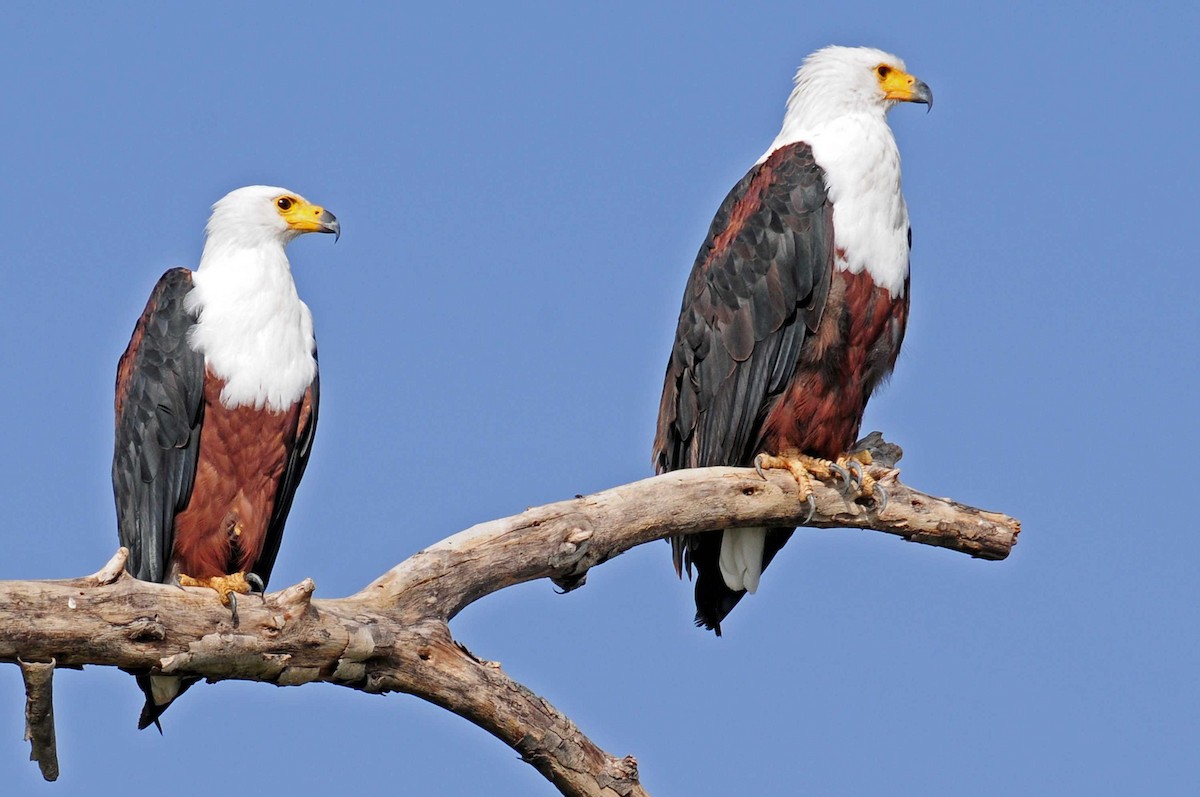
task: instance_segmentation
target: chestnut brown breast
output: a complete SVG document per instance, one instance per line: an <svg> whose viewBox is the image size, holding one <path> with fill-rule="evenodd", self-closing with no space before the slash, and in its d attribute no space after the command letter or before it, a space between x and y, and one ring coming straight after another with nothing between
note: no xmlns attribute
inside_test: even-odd
<svg viewBox="0 0 1200 797"><path fill-rule="evenodd" d="M175 536L171 560L172 571L200 578L252 570L262 552L279 485L297 436L302 406L299 402L281 413L247 406L228 409L219 402L223 381L206 372L204 392L205 410L193 491L187 507L175 518Z"/></svg>

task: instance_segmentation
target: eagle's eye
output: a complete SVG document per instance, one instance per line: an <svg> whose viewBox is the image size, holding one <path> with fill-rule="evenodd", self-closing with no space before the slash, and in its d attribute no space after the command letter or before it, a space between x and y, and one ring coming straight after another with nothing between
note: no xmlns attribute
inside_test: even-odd
<svg viewBox="0 0 1200 797"><path fill-rule="evenodd" d="M884 65L879 65L876 69L877 74L881 79L885 79L890 74L891 70L890 66Z"/></svg>
<svg viewBox="0 0 1200 797"><path fill-rule="evenodd" d="M294 202L290 197L280 197L276 203L278 208L282 211L288 211L293 206Z"/></svg>

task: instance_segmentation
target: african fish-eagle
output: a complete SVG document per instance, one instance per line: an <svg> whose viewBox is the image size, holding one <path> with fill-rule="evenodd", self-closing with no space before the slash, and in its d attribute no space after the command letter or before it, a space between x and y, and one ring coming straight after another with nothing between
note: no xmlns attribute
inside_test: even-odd
<svg viewBox="0 0 1200 797"><path fill-rule="evenodd" d="M316 425L319 393L318 366L311 312L298 296L284 248L291 240L306 232L341 233L336 216L281 187L251 186L233 191L214 204L198 269L169 269L156 285L119 362L116 383L113 479L120 543L130 551L126 567L133 576L148 581L213 587L237 613L234 593L266 588L296 488L306 468ZM147 697L138 728L156 724L168 704L197 679L140 675L137 681Z"/></svg>
<svg viewBox="0 0 1200 797"><path fill-rule="evenodd" d="M780 132L768 150L724 199L701 247L687 283L661 401L652 460L658 472L721 465L787 468L796 477L802 500L811 500L811 474L826 478L832 471L856 471L859 493L871 495L874 487L860 465L867 458L853 448L868 399L892 370L903 340L909 308L909 220L901 188L899 153L885 114L898 102L932 103L932 93L896 56L875 49L831 46L811 54L797 72ZM676 571L696 569L696 623L721 634L721 622L745 594L757 590L761 573L795 530L784 527L717 530L671 540Z"/></svg>

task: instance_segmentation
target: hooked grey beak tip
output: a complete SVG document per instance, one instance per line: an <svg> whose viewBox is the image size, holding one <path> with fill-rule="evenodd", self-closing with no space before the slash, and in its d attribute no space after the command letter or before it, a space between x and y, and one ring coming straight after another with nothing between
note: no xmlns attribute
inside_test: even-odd
<svg viewBox="0 0 1200 797"><path fill-rule="evenodd" d="M336 217L331 213L324 211L318 220L322 226L322 230L327 233L333 233L335 236L335 243L340 237L340 223Z"/></svg>
<svg viewBox="0 0 1200 797"><path fill-rule="evenodd" d="M933 95L931 90L927 84L922 81L917 81L914 87L916 94L915 101L923 103L927 105L927 114L932 110L933 102Z"/></svg>

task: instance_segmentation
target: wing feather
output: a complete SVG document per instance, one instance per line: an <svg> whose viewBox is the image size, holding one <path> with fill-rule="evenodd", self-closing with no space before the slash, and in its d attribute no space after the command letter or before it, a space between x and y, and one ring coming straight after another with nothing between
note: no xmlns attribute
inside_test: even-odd
<svg viewBox="0 0 1200 797"><path fill-rule="evenodd" d="M817 328L828 293L833 261L832 207L828 200L822 173L806 144L783 147L753 169L736 185L719 208L689 278L672 353L667 370L653 458L660 473L684 467L750 463L769 402L786 386L794 372L800 349L809 332Z"/></svg>
<svg viewBox="0 0 1200 797"><path fill-rule="evenodd" d="M126 569L138 579L161 582L167 578L173 539L175 514L187 506L194 481L203 413L204 358L188 346L187 335L196 318L183 307L183 299L191 288L191 273L179 267L165 273L155 287L118 365L115 407L115 441L112 473L120 543L131 551Z"/></svg>

